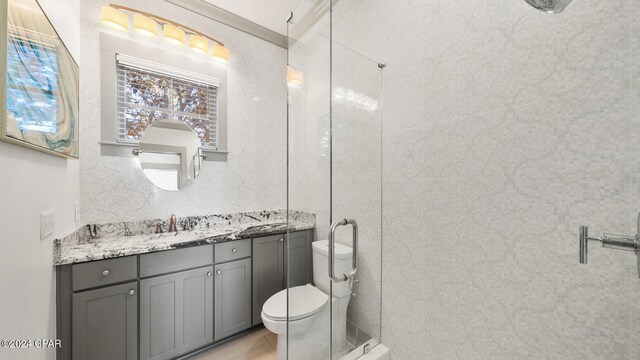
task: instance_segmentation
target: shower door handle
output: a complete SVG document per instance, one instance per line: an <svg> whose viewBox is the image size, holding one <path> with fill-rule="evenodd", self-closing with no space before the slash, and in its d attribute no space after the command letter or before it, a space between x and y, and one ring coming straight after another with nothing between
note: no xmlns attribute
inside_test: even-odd
<svg viewBox="0 0 640 360"><path fill-rule="evenodd" d="M358 237L358 225L356 221L352 219L343 219L343 220L332 223L330 229L328 243L328 251L329 273L330 279L334 282L339 282L346 281L353 278L357 272L357 259ZM343 274L336 276L334 267L335 263L335 232L338 226L352 225L353 230L352 241L353 245L352 250L352 268L349 274Z"/></svg>

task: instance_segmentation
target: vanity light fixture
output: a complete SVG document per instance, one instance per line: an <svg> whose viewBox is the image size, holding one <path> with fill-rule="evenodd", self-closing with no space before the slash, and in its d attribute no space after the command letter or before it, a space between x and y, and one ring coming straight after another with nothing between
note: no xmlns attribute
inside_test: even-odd
<svg viewBox="0 0 640 360"><path fill-rule="evenodd" d="M127 15L123 12L117 9L110 6L102 6L100 18L103 25L119 31L125 32L128 31L129 20Z"/></svg>
<svg viewBox="0 0 640 360"><path fill-rule="evenodd" d="M229 49L225 48L223 44L215 44L212 49L212 56L213 60L219 63L227 63L229 58Z"/></svg>
<svg viewBox="0 0 640 360"><path fill-rule="evenodd" d="M303 73L300 71L292 67L289 67L287 71L287 84L293 86L298 86L302 84L303 80Z"/></svg>
<svg viewBox="0 0 640 360"><path fill-rule="evenodd" d="M214 61L222 63L227 63L229 58L229 50L225 48L224 43L191 28L149 13L120 5L112 4L101 8L101 20L103 25L121 31L125 32L129 30L129 18L127 13L133 13L133 27L136 32L149 37L158 37L158 22L162 27L164 40L174 45L183 47L186 42L186 36L189 35L189 42L188 47L196 52L207 55L209 54L209 42L214 43L211 55Z"/></svg>
<svg viewBox="0 0 640 360"><path fill-rule="evenodd" d="M142 35L149 37L156 37L158 33L157 26L157 22L150 18L144 15L140 14L135 14L133 18L133 27L135 31Z"/></svg>
<svg viewBox="0 0 640 360"><path fill-rule="evenodd" d="M209 46L208 40L204 37L203 36L195 35L194 36L193 34L189 36L189 48L194 51L203 54L208 54Z"/></svg>
<svg viewBox="0 0 640 360"><path fill-rule="evenodd" d="M184 46L185 42L186 35L184 31L180 28L174 25L170 24L164 24L163 30L164 40L174 45L179 46Z"/></svg>

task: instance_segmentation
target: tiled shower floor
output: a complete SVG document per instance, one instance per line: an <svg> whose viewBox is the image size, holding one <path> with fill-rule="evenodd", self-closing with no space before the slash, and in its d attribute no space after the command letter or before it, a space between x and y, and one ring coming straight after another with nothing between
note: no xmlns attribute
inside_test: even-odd
<svg viewBox="0 0 640 360"><path fill-rule="evenodd" d="M232 340L214 348L193 358L193 360L276 360L276 348L277 336L263 327L259 327L248 332Z"/></svg>

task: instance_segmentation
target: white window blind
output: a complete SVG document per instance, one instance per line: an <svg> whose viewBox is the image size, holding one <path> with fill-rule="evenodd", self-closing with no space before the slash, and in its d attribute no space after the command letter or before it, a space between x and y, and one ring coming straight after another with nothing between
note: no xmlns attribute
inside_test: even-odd
<svg viewBox="0 0 640 360"><path fill-rule="evenodd" d="M135 143L139 141L145 129L155 121L159 119L174 119L182 121L189 125L198 135L204 148L217 149L217 92L219 83L217 79L154 63L117 54L116 59L117 72L116 125L116 138L118 142L124 142Z"/></svg>

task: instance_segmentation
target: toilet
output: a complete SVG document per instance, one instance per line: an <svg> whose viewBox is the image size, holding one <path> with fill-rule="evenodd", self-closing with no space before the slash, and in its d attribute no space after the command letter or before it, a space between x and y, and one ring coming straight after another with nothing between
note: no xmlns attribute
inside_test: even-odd
<svg viewBox="0 0 640 360"><path fill-rule="evenodd" d="M310 284L294 287L280 291L271 297L265 302L261 315L265 327L277 335L277 360L287 360L287 340L290 342L288 350L289 359L322 360L329 358L331 335L329 316L332 307L333 337L333 353L344 351L347 345L346 336L347 309L351 294L349 281L333 283L333 296L330 300L331 282L328 271L328 240L312 242L313 256L313 279L315 286ZM352 248L339 244L335 244L335 274L347 274L351 271L352 261ZM289 335L287 339L287 294L289 298L289 322L288 327ZM328 304L331 299L332 306Z"/></svg>

